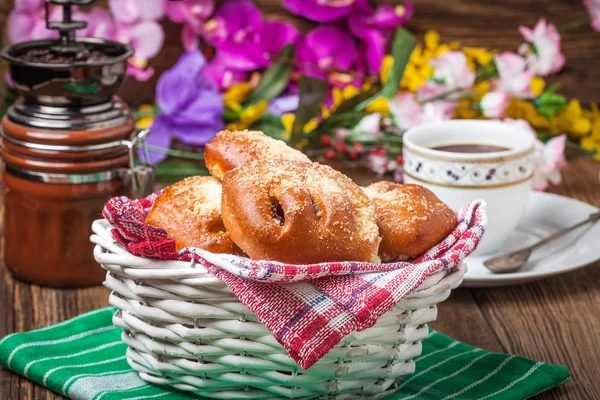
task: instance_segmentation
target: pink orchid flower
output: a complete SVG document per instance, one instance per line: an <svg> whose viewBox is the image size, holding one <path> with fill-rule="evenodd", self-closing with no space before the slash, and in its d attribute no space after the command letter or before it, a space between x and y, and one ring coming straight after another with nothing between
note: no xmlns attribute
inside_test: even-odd
<svg viewBox="0 0 600 400"><path fill-rule="evenodd" d="M528 70L526 61L524 58L513 52L506 51L495 56L494 60L498 73L499 78L496 83L498 91L510 94L518 98L531 98L533 95L530 87L531 81L534 75L532 71Z"/></svg>
<svg viewBox="0 0 600 400"><path fill-rule="evenodd" d="M341 71L349 71L355 62L357 57L357 50L353 37L345 30L335 25L327 24L318 27L304 36L299 38L296 45L297 55L297 59L301 72L307 75L328 79L328 71L332 70ZM330 83L337 83L330 80Z"/></svg>
<svg viewBox="0 0 600 400"><path fill-rule="evenodd" d="M588 11L590 15L591 19L591 25L594 30L600 32L600 0L584 0L584 4Z"/></svg>
<svg viewBox="0 0 600 400"><path fill-rule="evenodd" d="M355 0L283 0L283 6L293 13L314 21L321 22L328 22L336 20L346 16L350 11L352 6L355 2Z"/></svg>
<svg viewBox="0 0 600 400"><path fill-rule="evenodd" d="M58 38L58 32L54 30L48 30L46 27L44 1L34 0L17 0L13 9L8 16L7 25L7 31L10 41L14 43L32 40L37 40L54 38ZM49 17L50 20L55 21L62 19L62 7L52 7Z"/></svg>
<svg viewBox="0 0 600 400"><path fill-rule="evenodd" d="M417 102L414 94L405 92L397 95L388 101L388 105L391 113L398 127L405 130L422 124L446 120L451 118L454 108L454 104L443 101L436 101L428 102L422 105Z"/></svg>
<svg viewBox="0 0 600 400"><path fill-rule="evenodd" d="M164 7L163 0L109 0L109 6L115 20L121 23L131 24L143 20L160 20L164 15Z"/></svg>
<svg viewBox="0 0 600 400"><path fill-rule="evenodd" d="M535 135L536 139L534 150L534 163L533 186L534 190L539 191L544 191L549 187L549 183L556 185L562 183L562 177L560 172L567 164L564 156L566 140L566 135L557 136L551 139L545 144L538 139L535 131L526 120L517 120L508 118L503 120L504 123L509 124L522 129L525 134Z"/></svg>
<svg viewBox="0 0 600 400"><path fill-rule="evenodd" d="M407 2L403 5L399 5L393 6L389 4L383 4L374 9L367 0L356 0L347 19L348 26L352 33L361 40L361 44L360 49L361 55L360 59L364 60L369 74L374 75L378 74L384 56L395 29L411 18L414 10L412 3Z"/></svg>
<svg viewBox="0 0 600 400"><path fill-rule="evenodd" d="M214 0L193 0L181 1L163 0L165 12L168 18L177 23L183 24L182 31L182 43L187 52L199 48L199 39L203 33L203 24L210 16L214 10Z"/></svg>
<svg viewBox="0 0 600 400"><path fill-rule="evenodd" d="M519 48L519 53L525 57L529 69L536 75L546 76L557 72L561 70L565 63L565 57L561 51L561 37L555 25L547 23L544 17L537 22L533 29L520 25L519 30L527 43L522 44Z"/></svg>
<svg viewBox="0 0 600 400"><path fill-rule="evenodd" d="M510 97L508 94L501 92L490 92L483 96L479 104L479 106L483 115L488 118L504 118L506 109L510 102Z"/></svg>

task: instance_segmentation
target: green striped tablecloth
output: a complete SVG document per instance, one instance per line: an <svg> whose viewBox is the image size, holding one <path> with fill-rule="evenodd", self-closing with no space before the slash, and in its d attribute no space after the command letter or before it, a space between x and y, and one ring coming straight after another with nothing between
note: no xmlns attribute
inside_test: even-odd
<svg viewBox="0 0 600 400"><path fill-rule="evenodd" d="M162 398L180 400L197 398L190 394L148 384L140 378L128 365L125 355L126 345L120 340L121 330L112 326L111 318L115 308L106 308L85 314L68 321L35 331L10 335L0 340L0 364L9 369L69 398L87 400L137 400ZM404 399L454 399L458 400L485 399L525 399L569 380L570 374L566 368L515 356L493 353L461 343L432 330L430 336L423 344L423 354L416 359L417 365L415 374L406 377L398 383L399 391L384 398L389 400Z"/></svg>

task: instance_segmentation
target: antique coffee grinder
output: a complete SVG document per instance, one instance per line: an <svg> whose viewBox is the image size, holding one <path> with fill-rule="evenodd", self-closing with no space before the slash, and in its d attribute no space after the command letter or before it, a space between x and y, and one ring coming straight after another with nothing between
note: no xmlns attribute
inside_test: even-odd
<svg viewBox="0 0 600 400"><path fill-rule="evenodd" d="M88 23L71 19L73 6L88 5L94 0L46 0L46 27L60 31L60 39L23 42L4 48L0 54L9 64L11 77L19 98L2 119L0 152L4 165L3 174L5 213L5 233L4 263L14 276L28 282L57 287L76 287L100 284L105 274L93 259L93 247L89 240L92 221L101 217L101 210L109 197L121 195L142 197L152 191L154 172L151 167L133 163L137 147L144 149L144 134L137 134L131 110L115 94L126 77L127 61L134 51L128 46L117 42L94 38L76 38L75 30L85 28ZM63 6L63 21L48 22L50 6Z"/></svg>

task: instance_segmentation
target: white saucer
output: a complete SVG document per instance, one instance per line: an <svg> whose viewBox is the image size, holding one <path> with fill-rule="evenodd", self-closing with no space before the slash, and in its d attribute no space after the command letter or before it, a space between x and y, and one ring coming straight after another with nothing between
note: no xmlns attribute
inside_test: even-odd
<svg viewBox="0 0 600 400"><path fill-rule="evenodd" d="M531 196L524 216L516 231L507 240L502 251L484 256L472 255L466 259L468 270L464 277L463 287L488 287L518 284L579 269L600 259L600 222L593 225L587 225L533 252L529 262L518 272L503 274L495 274L488 270L482 263L487 259L510 251L517 250L535 242L540 239L586 218L592 213L597 212L598 208L574 199L547 193L533 192Z"/></svg>

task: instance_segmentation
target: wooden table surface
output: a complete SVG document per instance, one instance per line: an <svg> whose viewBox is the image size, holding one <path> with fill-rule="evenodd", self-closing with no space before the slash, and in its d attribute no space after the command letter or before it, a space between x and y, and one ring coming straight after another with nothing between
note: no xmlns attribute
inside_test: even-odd
<svg viewBox="0 0 600 400"><path fill-rule="evenodd" d="M436 329L466 343L494 351L510 353L567 366L572 373L572 380L558 388L537 396L538 400L563 399L587 400L600 399L600 319L598 309L600 302L600 262L581 270L521 286L490 289L459 289L453 292L450 299L440 305L438 319L432 326ZM46 326L107 305L108 290L99 287L76 290L59 290L30 285L13 280L4 267L0 265L0 337L13 332L30 330ZM586 159L573 160L564 172L564 184L553 188L552 192L578 199L600 207L599 163ZM0 399L58 399L61 397L6 370L0 370Z"/></svg>

